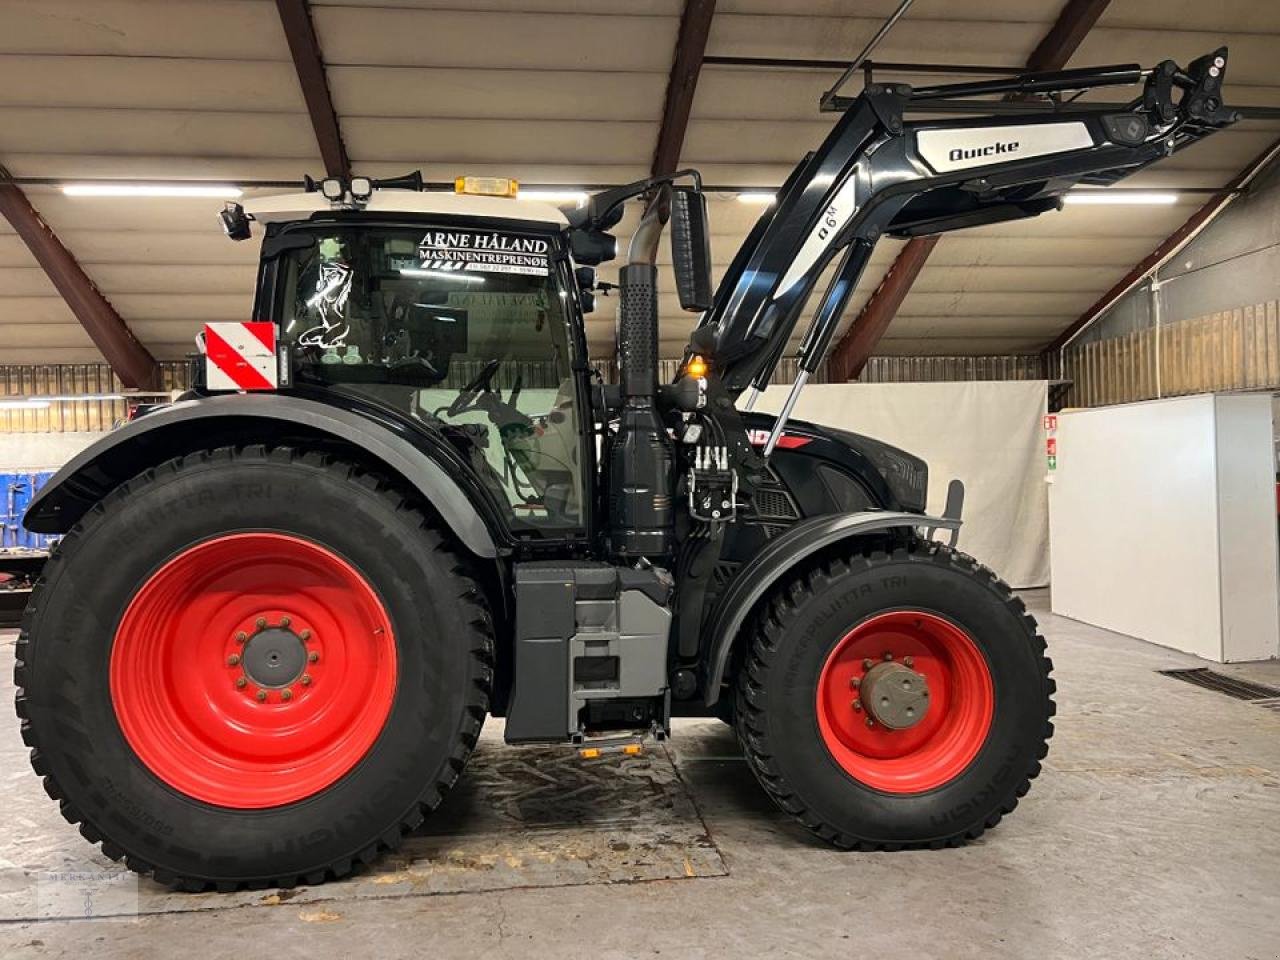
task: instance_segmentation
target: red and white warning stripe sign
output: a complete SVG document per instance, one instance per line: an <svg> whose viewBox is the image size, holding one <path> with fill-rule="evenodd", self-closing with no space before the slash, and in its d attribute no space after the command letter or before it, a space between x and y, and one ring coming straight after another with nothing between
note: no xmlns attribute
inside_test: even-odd
<svg viewBox="0 0 1280 960"><path fill-rule="evenodd" d="M218 322L206 324L204 330L206 358L206 385L209 390L275 390L278 384L278 371L275 347L275 324L271 322Z"/></svg>

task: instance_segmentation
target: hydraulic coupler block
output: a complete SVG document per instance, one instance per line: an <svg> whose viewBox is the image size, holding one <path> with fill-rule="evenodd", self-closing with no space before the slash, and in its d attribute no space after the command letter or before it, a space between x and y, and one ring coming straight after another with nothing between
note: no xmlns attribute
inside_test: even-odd
<svg viewBox="0 0 1280 960"><path fill-rule="evenodd" d="M689 511L693 519L713 523L728 521L735 517L737 509L738 477L736 471L730 465L728 447L699 445L693 448L693 462L686 475Z"/></svg>

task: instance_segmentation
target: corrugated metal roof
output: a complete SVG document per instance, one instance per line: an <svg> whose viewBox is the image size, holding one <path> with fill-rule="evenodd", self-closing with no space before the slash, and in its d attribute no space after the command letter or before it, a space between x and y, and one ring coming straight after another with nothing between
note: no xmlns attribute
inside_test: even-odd
<svg viewBox="0 0 1280 960"><path fill-rule="evenodd" d="M622 6L579 0L312 0L313 15L343 136L357 171L379 177L419 167L430 181L465 173L511 175L535 183L614 184L645 175L653 155L683 2L640 0ZM16 176L283 179L321 173L321 162L275 7L269 0L0 0L0 159ZM877 352L893 354L988 354L1033 351L1045 344L1192 212L1204 197L1192 195L1166 208L1084 208L946 237L939 245ZM251 305L254 244L227 244L212 221L220 201L69 199L48 188L28 187L32 202L139 336L162 358L181 357L202 321L244 319ZM681 162L701 168L708 183L774 187L831 126L816 104L836 72L707 65L701 74ZM1232 47L1228 89L1234 102L1280 104L1280 4L1237 0L1114 0L1069 65L1193 57L1224 42ZM979 4L919 0L875 54L886 61L1020 66L1058 16L1062 0L992 0ZM838 59L854 54L897 4L892 0L719 0L707 52L711 55ZM0 362L94 362L100 355L7 225L0 221ZM1225 183L1278 134L1280 126L1251 120L1143 173L1132 184L1213 188ZM712 204L714 260L722 272L760 210L726 198ZM694 319L662 297L662 352L677 355ZM899 246L888 241L878 251L845 318L847 323L878 284ZM604 299L588 326L594 350L612 353L613 303Z"/></svg>

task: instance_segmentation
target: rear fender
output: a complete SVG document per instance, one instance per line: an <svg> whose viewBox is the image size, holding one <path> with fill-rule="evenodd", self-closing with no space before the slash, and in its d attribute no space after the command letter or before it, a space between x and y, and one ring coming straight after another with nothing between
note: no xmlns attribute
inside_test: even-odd
<svg viewBox="0 0 1280 960"><path fill-rule="evenodd" d="M801 521L768 543L752 560L744 564L718 603L710 621L711 644L707 661L705 703L709 707L717 703L735 641L750 613L775 585L805 559L828 547L879 531L900 529L912 531L942 529L957 531L962 523L958 516L931 517L920 514L884 511L866 511L858 513L822 515Z"/></svg>
<svg viewBox="0 0 1280 960"><path fill-rule="evenodd" d="M357 448L405 480L429 502L466 548L480 558L491 559L498 556L494 536L474 503L440 463L427 452L381 422L353 411L298 397L244 394L219 396L179 402L131 422L106 435L72 459L55 474L32 501L22 521L29 531L44 533L65 533L96 503L132 476L177 456L208 448L213 437L229 437L228 443L260 443L267 438L254 435L254 423L326 437Z"/></svg>

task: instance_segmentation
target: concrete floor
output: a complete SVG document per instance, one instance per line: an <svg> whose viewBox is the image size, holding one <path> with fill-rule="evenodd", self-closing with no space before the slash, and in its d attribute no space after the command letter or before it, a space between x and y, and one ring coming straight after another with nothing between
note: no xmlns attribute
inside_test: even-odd
<svg viewBox="0 0 1280 960"><path fill-rule="evenodd" d="M662 801L663 815L546 823L537 831L498 824L485 836L494 856L459 856L453 840L414 838L414 861L383 865L370 876L286 896L263 894L175 899L147 882L136 886L144 915L110 919L0 920L0 958L338 957L531 958L745 957L1008 958L1280 958L1280 712L1158 676L1155 670L1199 664L1193 658L1050 615L1044 591L1026 595L1049 640L1059 686L1057 732L1044 773L1015 814L979 842L958 851L847 855L821 847L767 804L742 761L729 730L717 722L683 722L668 750L624 774ZM58 816L23 761L14 721L0 723L0 891L15 895L75 857L111 870ZM468 775L479 782L451 798L439 816L474 819L468 807L503 809L525 822L595 787L565 785L512 799L496 744ZM625 832L633 842L678 850L683 869L667 870L661 857L637 856L619 836ZM1231 673L1280 685L1280 663L1228 669ZM595 851L578 860L549 855L556 843ZM12 632L0 635L3 657L12 657ZM620 786L615 802L627 806L633 798ZM462 836L460 850L481 840Z"/></svg>

